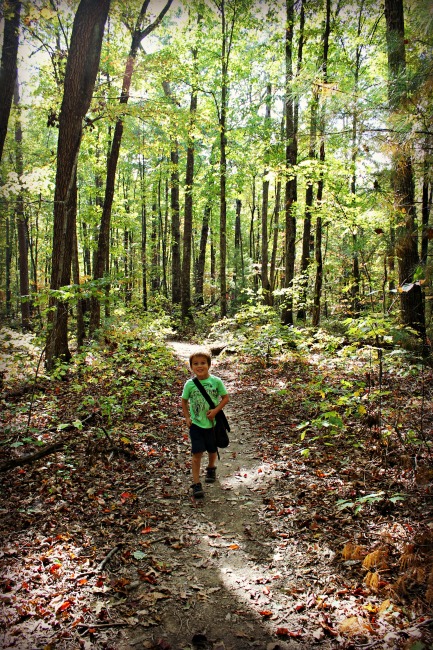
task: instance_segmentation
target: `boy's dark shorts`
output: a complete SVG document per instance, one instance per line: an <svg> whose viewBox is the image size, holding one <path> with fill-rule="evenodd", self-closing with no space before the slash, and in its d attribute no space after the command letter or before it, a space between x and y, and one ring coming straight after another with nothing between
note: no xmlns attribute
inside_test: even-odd
<svg viewBox="0 0 433 650"><path fill-rule="evenodd" d="M203 428L191 423L189 431L191 442L191 448L192 454L198 453L206 451L209 453L217 453L217 447L215 442L214 433L212 428Z"/></svg>

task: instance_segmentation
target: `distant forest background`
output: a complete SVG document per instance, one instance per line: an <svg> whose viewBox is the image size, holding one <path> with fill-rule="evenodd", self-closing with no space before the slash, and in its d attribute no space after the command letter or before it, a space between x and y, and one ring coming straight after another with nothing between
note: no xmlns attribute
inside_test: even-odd
<svg viewBox="0 0 433 650"><path fill-rule="evenodd" d="M166 318L178 332L199 332L252 306L270 321L276 318L285 327L328 327L342 333L351 327L361 339L372 335L373 343L410 338L428 355L432 320L432 268L433 14L430 0L358 0L241 0L49 1L3 1L0 120L0 264L1 314L5 321L43 334L47 368L68 359L122 312L149 314Z"/></svg>

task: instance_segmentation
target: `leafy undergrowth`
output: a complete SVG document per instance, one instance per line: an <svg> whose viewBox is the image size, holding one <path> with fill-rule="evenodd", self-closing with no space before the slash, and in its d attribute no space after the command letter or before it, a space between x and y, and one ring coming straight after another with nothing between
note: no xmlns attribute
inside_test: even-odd
<svg viewBox="0 0 433 650"><path fill-rule="evenodd" d="M5 382L2 396L1 441L3 472L1 518L1 645L5 648L144 648L219 647L196 634L189 645L174 645L163 633L163 606L186 610L192 604L217 599L219 587L191 587L191 594L180 586L188 561L197 563L197 530L186 523L184 507L193 507L188 498L189 446L179 406L179 396L188 371L167 345L154 336L118 331L107 334L104 347L94 348L56 379L41 376L36 385L16 379ZM255 589L241 585L256 616L265 623L274 647L307 648L306 641L325 647L377 647L422 650L432 643L430 610L433 602L432 464L429 454L433 423L431 370L403 377L387 372L380 378L369 368L368 378L360 367L315 353L308 355L288 354L271 362L249 356L225 357L219 364L220 375L231 372L231 408L237 408L248 427L247 443L261 463L272 470L274 479L246 503L282 559L292 546L301 557L302 579L295 581L275 574L275 559L255 579ZM258 647L245 632L229 639L238 610L221 623L227 648ZM227 543L228 552L237 553L243 541L254 545L254 527L244 524L240 543ZM62 446L53 453L34 461L24 458L59 441ZM278 589L285 603L279 607L270 594ZM136 628L150 632L134 642ZM208 537L218 540L222 536L214 531ZM121 645L119 639L130 639L131 645ZM233 478L242 482L243 472Z"/></svg>
<svg viewBox="0 0 433 650"><path fill-rule="evenodd" d="M263 459L281 473L281 478L264 501L276 537L292 540L294 532L314 549L327 545L335 554L334 562L344 583L338 594L348 593L361 604L361 616L350 616L342 622L346 634L358 638L359 647L365 647L359 637L373 635L372 646L418 649L432 647L430 615L433 603L433 466L431 453L433 414L432 408L433 378L431 369L404 378L390 374L379 378L370 368L366 376L360 373L360 366L314 356L309 358L293 356L280 363L256 364L247 359L240 364L244 403L249 402L256 412L256 428ZM315 608L332 609L335 589L318 597L313 591L303 590L299 612ZM384 619L392 620L397 632L382 636ZM311 572L318 579L324 567L319 564ZM374 606L366 599L372 594L376 597Z"/></svg>

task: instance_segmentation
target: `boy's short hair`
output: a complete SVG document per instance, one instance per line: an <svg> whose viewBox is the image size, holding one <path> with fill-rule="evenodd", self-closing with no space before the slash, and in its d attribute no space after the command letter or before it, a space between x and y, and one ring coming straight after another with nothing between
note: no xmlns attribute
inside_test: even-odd
<svg viewBox="0 0 433 650"><path fill-rule="evenodd" d="M197 350L190 355L189 359L189 363L190 367L192 366L192 362L195 357L205 357L208 363L209 367L211 366L211 353L207 350Z"/></svg>

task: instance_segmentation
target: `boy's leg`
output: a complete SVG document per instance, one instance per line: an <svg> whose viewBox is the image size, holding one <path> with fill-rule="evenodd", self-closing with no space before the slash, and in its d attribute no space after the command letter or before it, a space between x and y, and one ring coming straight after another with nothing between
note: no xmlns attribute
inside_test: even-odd
<svg viewBox="0 0 433 650"><path fill-rule="evenodd" d="M208 455L209 460L208 465L208 467L212 468L216 466L217 456L217 452L209 452Z"/></svg>
<svg viewBox="0 0 433 650"><path fill-rule="evenodd" d="M206 475L205 482L208 483L214 483L216 479L216 468L217 452L208 452L208 460L209 458L208 466L206 471Z"/></svg>
<svg viewBox="0 0 433 650"><path fill-rule="evenodd" d="M199 453L194 453L192 456L192 479L194 484L199 483L200 481L200 475L201 461L203 456L203 452L197 452Z"/></svg>

